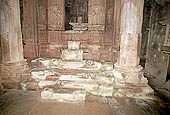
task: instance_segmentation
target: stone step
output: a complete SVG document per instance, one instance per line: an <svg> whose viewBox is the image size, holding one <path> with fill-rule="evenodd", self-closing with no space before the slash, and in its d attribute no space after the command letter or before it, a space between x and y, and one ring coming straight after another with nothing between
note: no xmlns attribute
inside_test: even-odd
<svg viewBox="0 0 170 115"><path fill-rule="evenodd" d="M45 88L41 93L41 99L50 100L54 100L59 102L70 103L78 103L84 101L86 96L86 92L80 89L74 89L68 88L70 89L56 87L52 86L54 87Z"/></svg>
<svg viewBox="0 0 170 115"><path fill-rule="evenodd" d="M51 86L58 86L65 89L65 88L68 89L80 89L92 94L96 95L105 96L112 96L113 87L112 84L101 84L100 82L100 84L94 81L88 82L72 81L60 81L56 82L56 85L55 82L49 82L48 81L48 85L44 83L47 83L46 81L41 81L39 84L40 87L43 88Z"/></svg>

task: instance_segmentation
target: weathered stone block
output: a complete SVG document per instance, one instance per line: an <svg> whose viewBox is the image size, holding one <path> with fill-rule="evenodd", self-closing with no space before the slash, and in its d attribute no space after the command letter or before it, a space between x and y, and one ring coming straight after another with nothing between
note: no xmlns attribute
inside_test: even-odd
<svg viewBox="0 0 170 115"><path fill-rule="evenodd" d="M65 60L70 61L68 60L73 61L83 61L83 50L63 50L62 53L62 57L61 55L62 59L63 60Z"/></svg>
<svg viewBox="0 0 170 115"><path fill-rule="evenodd" d="M68 41L68 49L71 50L78 50L80 46L80 41Z"/></svg>

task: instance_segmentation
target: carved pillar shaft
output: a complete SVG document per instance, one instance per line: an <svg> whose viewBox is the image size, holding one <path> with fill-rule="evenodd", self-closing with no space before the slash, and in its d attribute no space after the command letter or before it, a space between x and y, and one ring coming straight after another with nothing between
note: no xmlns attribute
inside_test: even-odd
<svg viewBox="0 0 170 115"><path fill-rule="evenodd" d="M120 38L120 54L117 65L123 68L126 67L134 67L139 65L140 57L141 39L141 34L143 15L143 0L137 0L139 1L133 0L121 0L121 15Z"/></svg>
<svg viewBox="0 0 170 115"><path fill-rule="evenodd" d="M143 19L143 10L144 0L121 0L121 6L120 25L120 48L118 60L116 64L115 65L115 69L122 74L122 80L126 83L133 83L137 85L139 84L143 84L147 85L147 81L143 76L143 71L142 73L143 68L139 65L140 58L141 40L142 21Z"/></svg>
<svg viewBox="0 0 170 115"><path fill-rule="evenodd" d="M0 34L1 38L2 52L2 59L3 63L11 63L18 62L22 60L23 60L23 48L22 39L21 30L20 17L20 13L19 0L0 0L1 4L0 5Z"/></svg>
<svg viewBox="0 0 170 115"><path fill-rule="evenodd" d="M19 0L0 0L0 35L1 39L2 55L1 74L4 77L9 76L7 77L11 77L17 72L19 72L25 68L25 61L23 57L23 48L21 31L20 16L20 11ZM15 71L15 70L19 70L20 71Z"/></svg>
<svg viewBox="0 0 170 115"><path fill-rule="evenodd" d="M114 85L115 89L113 95L117 96L124 96L136 98L153 98L149 96L153 94L153 91L149 85L147 80L143 75L143 69L139 64L140 57L141 39L141 32L142 26L143 10L144 0L121 0L121 11L120 24L121 22L120 29L120 51L118 59L118 61L115 65L115 80Z"/></svg>
<svg viewBox="0 0 170 115"><path fill-rule="evenodd" d="M126 73L126 80L129 82L136 82L140 81L139 77L142 70L142 68L139 64L140 58L141 38L141 34L143 15L143 10L144 0L137 0L139 1L133 0L121 0L121 5L120 28L120 50L119 54L118 61L115 65L115 69L121 72ZM128 72L129 75L127 75Z"/></svg>
<svg viewBox="0 0 170 115"><path fill-rule="evenodd" d="M89 0L88 5L88 30L104 30L105 28L106 11L106 0Z"/></svg>

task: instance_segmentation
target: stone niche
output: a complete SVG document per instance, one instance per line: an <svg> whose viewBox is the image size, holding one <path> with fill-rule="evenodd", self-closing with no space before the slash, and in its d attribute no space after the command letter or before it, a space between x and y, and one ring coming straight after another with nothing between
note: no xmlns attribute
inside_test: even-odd
<svg viewBox="0 0 170 115"><path fill-rule="evenodd" d="M99 30L103 30L105 29L106 15L106 0L97 0L99 1L91 0L66 0L65 3L65 29L68 30Z"/></svg>
<svg viewBox="0 0 170 115"><path fill-rule="evenodd" d="M65 29L68 30L87 30L88 16L88 0L66 0L65 3Z"/></svg>

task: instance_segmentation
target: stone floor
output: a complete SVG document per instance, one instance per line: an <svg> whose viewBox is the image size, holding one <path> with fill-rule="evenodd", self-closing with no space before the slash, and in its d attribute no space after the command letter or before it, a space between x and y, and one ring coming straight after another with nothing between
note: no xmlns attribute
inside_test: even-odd
<svg viewBox="0 0 170 115"><path fill-rule="evenodd" d="M43 100L40 97L40 93L38 92L30 92L15 90L7 90L0 94L0 115L169 115L170 111L170 107L165 103L159 100L155 101L147 100L138 100L129 98L107 97L102 97L90 95L90 94L86 96L86 100L82 102L78 103L61 103L53 101Z"/></svg>

